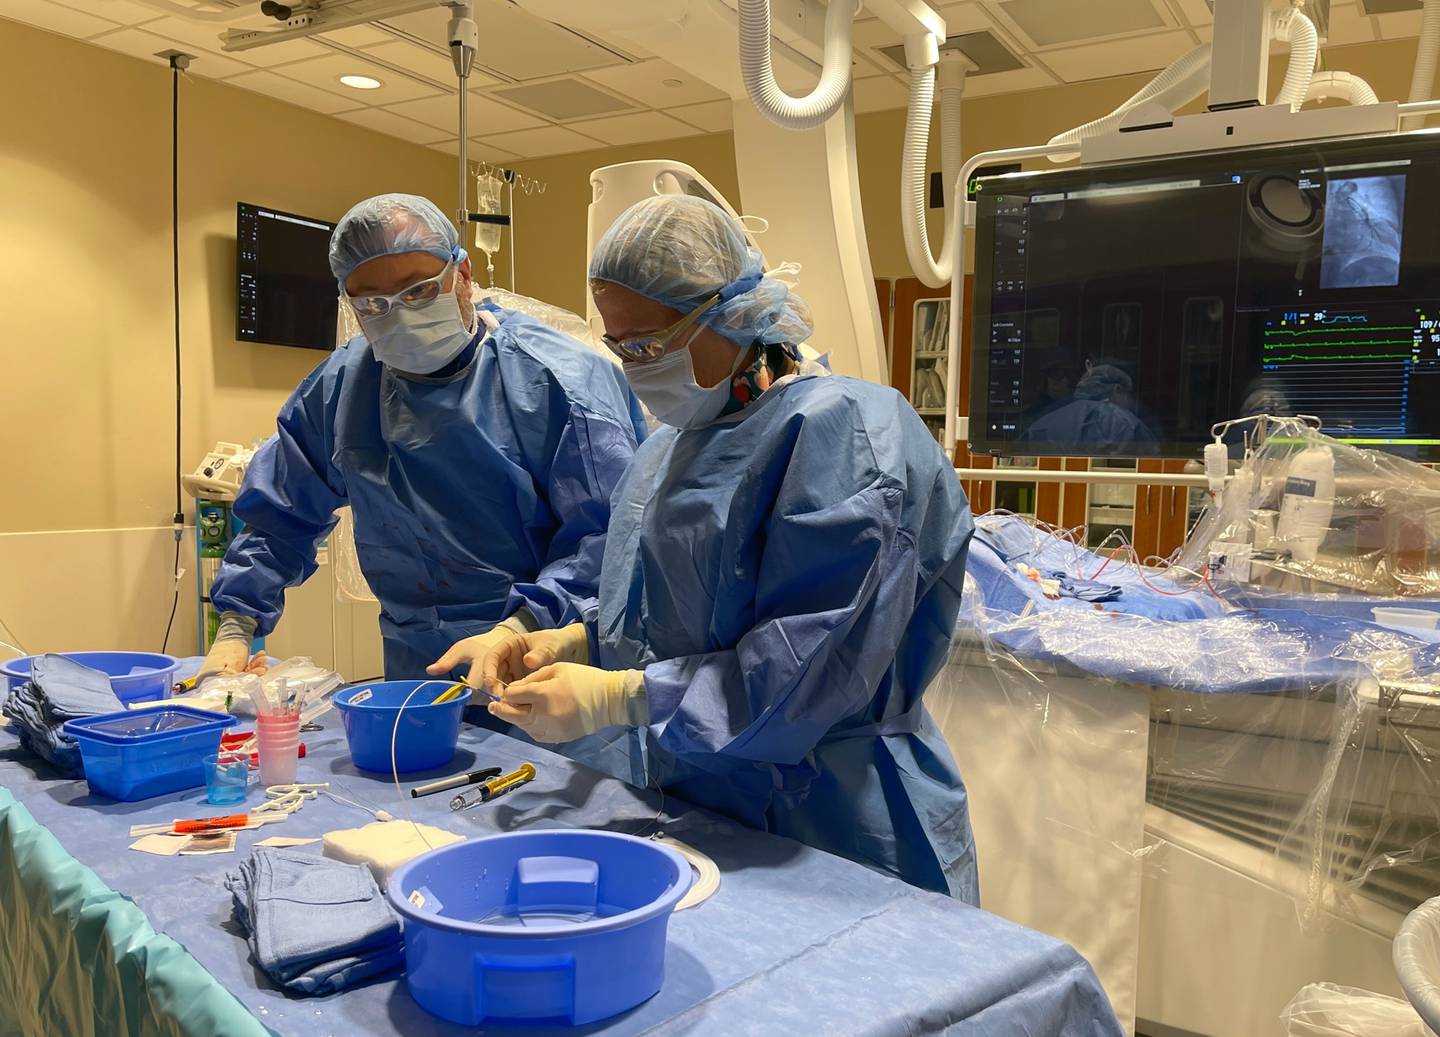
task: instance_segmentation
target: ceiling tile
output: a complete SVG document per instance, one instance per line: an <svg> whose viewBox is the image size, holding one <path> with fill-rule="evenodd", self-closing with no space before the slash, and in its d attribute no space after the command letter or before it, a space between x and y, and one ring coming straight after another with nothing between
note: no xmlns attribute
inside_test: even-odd
<svg viewBox="0 0 1440 1037"><path fill-rule="evenodd" d="M967 98L1043 88L1057 85L1057 79L1042 68L1034 67L1013 70L968 78L965 85L965 94Z"/></svg>
<svg viewBox="0 0 1440 1037"><path fill-rule="evenodd" d="M228 26L213 23L192 21L179 17L167 17L146 24L145 29L181 42L191 48L218 54L222 52L221 38ZM329 54L329 50L310 40L295 39L234 52L225 52L225 56L250 66L265 67Z"/></svg>
<svg viewBox="0 0 1440 1037"><path fill-rule="evenodd" d="M892 75L854 81L853 86L856 113L865 113L906 107L908 103L908 88Z"/></svg>
<svg viewBox="0 0 1440 1037"><path fill-rule="evenodd" d="M947 36L995 28L996 24L976 3L966 3L937 6L937 11L945 21Z"/></svg>
<svg viewBox="0 0 1440 1037"><path fill-rule="evenodd" d="M285 76L323 89L357 94L360 104L380 106L437 94L435 86L420 83L391 70L348 55L336 54L330 56L301 62L283 67L282 72ZM381 81L382 87L373 90L355 91L340 84L339 77L345 74L355 74L373 77Z"/></svg>
<svg viewBox="0 0 1440 1037"><path fill-rule="evenodd" d="M606 144L617 146L665 140L694 135L702 131L667 115L651 111L571 124L571 127Z"/></svg>
<svg viewBox="0 0 1440 1037"><path fill-rule="evenodd" d="M93 38L89 41L100 46L154 62L161 63L154 55L158 52L170 49L193 50L192 46L136 28L127 28ZM252 70L252 66L212 53L199 54L189 68L190 73L210 78L223 78Z"/></svg>
<svg viewBox="0 0 1440 1037"><path fill-rule="evenodd" d="M543 121L527 113L521 112L484 95L472 92L467 103L467 121L470 135L490 134L543 126ZM387 106L387 110L419 122L445 130L454 135L458 117L458 99L452 96L439 96L425 99Z"/></svg>
<svg viewBox="0 0 1440 1037"><path fill-rule="evenodd" d="M677 117L708 132L727 132L733 128L733 101L725 100L668 109L669 114Z"/></svg>
<svg viewBox="0 0 1440 1037"><path fill-rule="evenodd" d="M60 5L80 10L92 15L123 25L135 25L157 19L161 13L154 8L131 0L52 0ZM13 4L8 0L0 0L0 10L8 9Z"/></svg>
<svg viewBox="0 0 1440 1037"><path fill-rule="evenodd" d="M1213 20L1209 5L1203 0L1174 0L1180 8L1190 25L1211 25Z"/></svg>
<svg viewBox="0 0 1440 1037"><path fill-rule="evenodd" d="M476 139L470 139L467 143L467 162L478 162L503 163L517 161L522 157ZM454 139L430 145L430 147L458 157L458 147Z"/></svg>
<svg viewBox="0 0 1440 1037"><path fill-rule="evenodd" d="M535 112L551 120L562 122L615 114L634 109L634 103L596 87L577 77L502 87L491 91L495 96L508 102Z"/></svg>
<svg viewBox="0 0 1440 1037"><path fill-rule="evenodd" d="M526 157L535 157L592 150L604 146L600 143L564 127L548 126L540 128L486 137L484 142Z"/></svg>
<svg viewBox="0 0 1440 1037"><path fill-rule="evenodd" d="M390 42L394 40L393 36L368 24L360 24L323 33L318 38L351 47L363 47Z"/></svg>
<svg viewBox="0 0 1440 1037"><path fill-rule="evenodd" d="M1335 45L1342 45L1374 41L1376 37L1372 20L1368 17L1362 15L1356 6L1349 4L1331 4L1328 42Z"/></svg>
<svg viewBox="0 0 1440 1037"><path fill-rule="evenodd" d="M422 46L411 42L392 39L384 44L367 48L365 52L367 58L382 61L425 77L453 91L456 84L456 77L452 60L448 53ZM472 90L497 84L501 81L477 69L472 69L468 84Z"/></svg>
<svg viewBox="0 0 1440 1037"><path fill-rule="evenodd" d="M591 70L583 77L652 107L661 108L724 99L724 93L698 78L662 60L655 60Z"/></svg>
<svg viewBox="0 0 1440 1037"><path fill-rule="evenodd" d="M391 136L421 144L430 144L445 139L444 131L402 117L382 109L362 109L341 114L336 118Z"/></svg>
<svg viewBox="0 0 1440 1037"><path fill-rule="evenodd" d="M233 85L264 94L280 100L325 114L332 114L361 107L358 99L346 97L287 79L282 75L266 70L257 70L226 79L227 85Z"/></svg>
<svg viewBox="0 0 1440 1037"><path fill-rule="evenodd" d="M1067 82L1072 82L1160 69L1192 48L1193 44L1189 33L1184 30L1063 49L1047 50L1044 55L1044 62Z"/></svg>
<svg viewBox="0 0 1440 1037"><path fill-rule="evenodd" d="M1418 36L1421 24L1422 12L1418 10L1376 14L1381 38L1387 40Z"/></svg>
<svg viewBox="0 0 1440 1037"><path fill-rule="evenodd" d="M476 0L474 15L479 31L479 47L476 58L476 66L497 71L503 78L518 81L552 76L622 63L622 58L574 33L533 16L503 0ZM444 9L438 8L383 20L381 24L390 25L420 40L440 40L445 38L448 16Z"/></svg>
<svg viewBox="0 0 1440 1037"><path fill-rule="evenodd" d="M1071 0L1000 0L999 11L1037 48L1065 45L1131 33L1153 32L1172 26L1172 19L1150 0L1106 0L1102 2L1076 3Z"/></svg>
<svg viewBox="0 0 1440 1037"><path fill-rule="evenodd" d="M102 18L68 7L42 0L0 0L0 16L49 31L83 39L118 28L120 23Z"/></svg>

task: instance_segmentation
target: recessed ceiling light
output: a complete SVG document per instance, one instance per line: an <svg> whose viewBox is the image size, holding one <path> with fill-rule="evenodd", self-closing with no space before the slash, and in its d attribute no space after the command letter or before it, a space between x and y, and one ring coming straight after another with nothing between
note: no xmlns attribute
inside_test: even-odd
<svg viewBox="0 0 1440 1037"><path fill-rule="evenodd" d="M674 88L678 88L684 85L683 80L672 78L662 79L662 84L667 87Z"/></svg>
<svg viewBox="0 0 1440 1037"><path fill-rule="evenodd" d="M382 87L381 81L372 77L363 75L348 74L339 76L339 82L348 87L360 90L373 90Z"/></svg>

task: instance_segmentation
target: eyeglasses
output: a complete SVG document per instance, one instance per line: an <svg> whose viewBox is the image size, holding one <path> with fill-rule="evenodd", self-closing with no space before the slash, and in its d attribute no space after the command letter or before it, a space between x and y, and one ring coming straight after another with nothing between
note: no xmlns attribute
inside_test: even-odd
<svg viewBox="0 0 1440 1037"><path fill-rule="evenodd" d="M697 324L701 317L721 300L718 294L667 328L658 331L617 340L609 335L602 335L602 341L607 347L624 361L634 363L650 363L666 354L680 337Z"/></svg>
<svg viewBox="0 0 1440 1037"><path fill-rule="evenodd" d="M378 294L355 296L348 296L348 300L357 317L377 317L386 315L397 305L408 307L422 306L438 298L443 290L443 283L455 266L453 258L438 275L415 283L395 294Z"/></svg>

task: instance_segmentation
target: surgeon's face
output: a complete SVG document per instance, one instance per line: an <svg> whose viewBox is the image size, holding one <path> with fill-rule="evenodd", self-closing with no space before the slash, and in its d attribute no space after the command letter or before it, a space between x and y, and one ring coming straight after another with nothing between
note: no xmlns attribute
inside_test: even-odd
<svg viewBox="0 0 1440 1037"><path fill-rule="evenodd" d="M644 297L622 286L611 283L594 285L592 292L596 307L602 318L607 336L619 340L663 331L684 317L681 312ZM680 337L677 348L682 348L685 340L690 339L689 347L696 384L706 388L713 387L729 376L736 361L736 346L722 336L702 327L691 340L688 333Z"/></svg>
<svg viewBox="0 0 1440 1037"><path fill-rule="evenodd" d="M352 272L345 282L346 291L349 296L374 295L394 295L419 282L437 276L445 269L446 263L433 255L421 252L409 252L376 257L363 263ZM455 291L461 312L470 324L469 316L472 312L472 294L471 265L467 257L445 281L442 287L443 291Z"/></svg>

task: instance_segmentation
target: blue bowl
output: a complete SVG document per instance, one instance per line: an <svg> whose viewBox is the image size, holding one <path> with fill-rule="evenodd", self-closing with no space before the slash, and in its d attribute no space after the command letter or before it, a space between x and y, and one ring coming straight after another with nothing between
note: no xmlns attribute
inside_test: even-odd
<svg viewBox="0 0 1440 1037"><path fill-rule="evenodd" d="M357 768L387 775L392 773L391 746L394 737L394 772L407 773L440 768L449 764L455 754L464 710L470 701L468 693L448 703L432 704L454 682L409 680L370 683L343 690L334 696L334 705L341 715L352 759ZM416 688L422 689L410 699L402 714L401 706ZM396 732L397 716L400 720L398 736Z"/></svg>
<svg viewBox="0 0 1440 1037"><path fill-rule="evenodd" d="M84 651L59 653L80 664L108 674L114 694L124 703L158 700L168 696L177 670L182 663L179 659L165 654L127 651ZM4 677L6 694L29 679L32 663L36 656L26 656L0 664L0 674Z"/></svg>
<svg viewBox="0 0 1440 1037"><path fill-rule="evenodd" d="M543 831L506 833L452 844L422 855L399 869L387 885L390 902L403 916L408 991L423 1008L442 1019L473 1028L488 1019L555 1020L581 1026L626 1011L656 994L663 982L668 920L693 881L690 866L677 852L651 841L607 831Z"/></svg>

